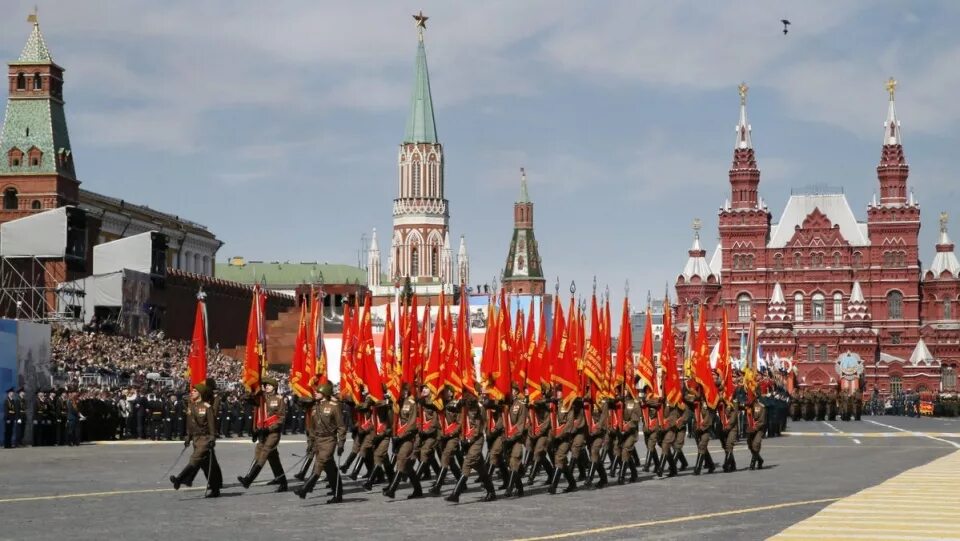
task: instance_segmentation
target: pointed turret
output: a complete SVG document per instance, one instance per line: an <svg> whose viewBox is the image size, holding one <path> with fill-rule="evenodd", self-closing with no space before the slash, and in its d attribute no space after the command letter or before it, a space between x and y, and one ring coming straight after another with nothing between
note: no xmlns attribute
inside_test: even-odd
<svg viewBox="0 0 960 541"><path fill-rule="evenodd" d="M693 244L688 252L688 258L681 276L688 281L695 276L699 277L701 280L706 281L713 273L705 258L706 252L701 246L700 242L699 231L701 226L699 218L694 221L694 237Z"/></svg>
<svg viewBox="0 0 960 541"><path fill-rule="evenodd" d="M922 365L929 366L936 363L936 359L932 354L922 338L920 338L917 343L909 359L909 364L916 366Z"/></svg>
<svg viewBox="0 0 960 541"><path fill-rule="evenodd" d="M451 284L453 277L453 264L451 247L449 239L449 232L445 232L443 240L443 246L440 258L440 279L443 284Z"/></svg>
<svg viewBox="0 0 960 541"><path fill-rule="evenodd" d="M909 167L905 159L900 128L900 122L896 113L895 96L897 81L891 77L886 84L889 97L887 118L884 124L884 134L881 158L877 170L880 187L880 206L903 206L907 201L907 180L909 172Z"/></svg>
<svg viewBox="0 0 960 541"><path fill-rule="evenodd" d="M767 307L767 311L765 317L768 326L788 326L792 321L792 317L788 309L782 287L780 283L776 282Z"/></svg>
<svg viewBox="0 0 960 541"><path fill-rule="evenodd" d="M8 64L8 87L10 92L0 139L0 184L5 185L4 192L14 197L0 213L0 222L23 216L24 212L38 212L65 205L77 203L79 198L79 183L76 178L63 101L63 68L54 63L41 32L36 13L27 18L31 25L31 32L18 59Z"/></svg>
<svg viewBox="0 0 960 541"><path fill-rule="evenodd" d="M735 129L736 133L733 161L729 174L732 192L732 205L734 209L749 209L758 208L758 187L760 179L760 172L757 167L751 136L751 127L747 120L746 103L748 88L744 82L738 88L740 99L740 116L739 121Z"/></svg>
<svg viewBox="0 0 960 541"><path fill-rule="evenodd" d="M433 108L427 61L423 37L427 18L421 13L413 16L417 23L419 40L416 57L415 74L415 82L405 134L404 143L425 143L434 144L438 143Z"/></svg>
<svg viewBox="0 0 960 541"><path fill-rule="evenodd" d="M951 277L956 278L960 277L960 264L954 252L954 245L948 234L947 227L948 217L945 212L940 215L940 230L938 242L936 245L936 253L931 266L930 271L935 279L939 278L946 271Z"/></svg>
<svg viewBox="0 0 960 541"><path fill-rule="evenodd" d="M871 318L859 281L855 281L853 285L846 312L844 316L844 324L848 327L855 327L868 326Z"/></svg>
<svg viewBox="0 0 960 541"><path fill-rule="evenodd" d="M457 265L458 283L462 285L469 284L469 258L465 241L465 237L461 234L457 258Z"/></svg>
<svg viewBox="0 0 960 541"><path fill-rule="evenodd" d="M368 287L372 289L381 286L381 260L377 237L377 231L374 227L368 253L367 280Z"/></svg>
<svg viewBox="0 0 960 541"><path fill-rule="evenodd" d="M545 280L542 271L538 247L534 235L533 212L533 204L530 200L527 185L525 169L521 167L521 191L519 200L514 204L514 231L503 276L503 283L507 292L518 294L530 294L539 295L545 292Z"/></svg>

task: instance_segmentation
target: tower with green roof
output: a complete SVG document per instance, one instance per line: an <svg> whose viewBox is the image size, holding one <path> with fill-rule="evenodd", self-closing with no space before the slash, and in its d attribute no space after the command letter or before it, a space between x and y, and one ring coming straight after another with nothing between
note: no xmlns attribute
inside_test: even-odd
<svg viewBox="0 0 960 541"><path fill-rule="evenodd" d="M78 202L79 194L79 182L76 176L64 109L63 92L63 68L54 62L41 32L37 18L34 13L28 20L32 25L32 30L18 59L8 64L9 95L0 140L0 191L3 195L3 206L0 212L0 222L12 220L29 214Z"/></svg>
<svg viewBox="0 0 960 541"><path fill-rule="evenodd" d="M389 268L390 278L395 282L403 282L408 278L417 294L437 294L441 284L451 284L455 282L448 238L449 220L449 204L444 195L444 178L443 149L437 135L424 40L427 17L421 13L414 15L418 33L418 41L415 64L414 85L403 141L400 145L398 161L398 197L393 200L393 236L390 243ZM373 289L381 284L371 283Z"/></svg>
<svg viewBox="0 0 960 541"><path fill-rule="evenodd" d="M542 269L538 246L534 235L533 214L533 204L529 197L526 173L521 167L521 187L519 200L514 203L514 230L503 275L503 285L505 290L511 294L524 295L543 295L545 291L545 279Z"/></svg>

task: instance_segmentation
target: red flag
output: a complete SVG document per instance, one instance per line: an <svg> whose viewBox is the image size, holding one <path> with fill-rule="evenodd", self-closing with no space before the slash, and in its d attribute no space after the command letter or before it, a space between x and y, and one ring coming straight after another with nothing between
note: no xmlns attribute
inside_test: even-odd
<svg viewBox="0 0 960 541"><path fill-rule="evenodd" d="M368 395L378 401L384 400L383 381L376 363L375 354L375 347L373 337L371 312L372 297L369 293L366 297L356 359L357 363L358 379L367 389Z"/></svg>
<svg viewBox="0 0 960 541"><path fill-rule="evenodd" d="M252 394L259 390L265 364L266 339L264 321L265 295L259 284L255 284L253 291L245 347L244 370L242 376L242 382L248 392Z"/></svg>
<svg viewBox="0 0 960 541"><path fill-rule="evenodd" d="M458 332L459 340L462 393L468 393L476 397L476 370L474 360L473 345L472 341L468 314L469 310L469 304L466 293L465 287L461 286L461 310L459 316Z"/></svg>
<svg viewBox="0 0 960 541"><path fill-rule="evenodd" d="M419 338L418 348L415 354L415 363L418 385L424 385L424 370L427 359L428 350L427 349L429 345L431 325L431 307L429 299L424 309L422 322L418 336Z"/></svg>
<svg viewBox="0 0 960 541"><path fill-rule="evenodd" d="M570 407L573 401L580 396L580 376L574 354L575 345L570 335L574 333L578 325L573 298L571 297L568 313L570 317L567 327L562 329L552 379L555 384L559 385L559 390L565 407Z"/></svg>
<svg viewBox="0 0 960 541"><path fill-rule="evenodd" d="M511 348L510 321L505 292L501 290L500 297L500 307L498 311L498 322L496 359L497 372L494 373L494 380L493 384L494 396L495 400L502 400L511 394L512 373L511 375L513 353Z"/></svg>
<svg viewBox="0 0 960 541"><path fill-rule="evenodd" d="M664 381L663 390L668 404L675 406L682 401L682 390L677 365L677 357L671 313L671 307L668 300L664 301L664 327L661 351L661 364L664 371Z"/></svg>
<svg viewBox="0 0 960 541"><path fill-rule="evenodd" d="M717 369L722 385L723 400L727 401L731 401L734 395L733 374L729 344L729 335L727 314L725 309L723 309L723 319L718 354Z"/></svg>
<svg viewBox="0 0 960 541"><path fill-rule="evenodd" d="M592 398L602 397L605 392L605 373L603 365L603 356L602 352L603 344L603 340L601 334L599 317L596 300L596 295L594 294L591 301L591 336L586 346L586 350L583 361L583 371L585 376L592 382L591 389Z"/></svg>
<svg viewBox="0 0 960 541"><path fill-rule="evenodd" d="M386 319L383 337L381 347L381 376L387 387L386 392L389 395L395 406L399 405L401 382L401 374L397 359L395 330L395 326L391 311L391 305L387 303L386 314Z"/></svg>
<svg viewBox="0 0 960 541"><path fill-rule="evenodd" d="M430 344L430 349L423 369L422 384L428 388L431 394L431 398L435 404L443 404L439 396L442 389L443 354L445 350L446 345L444 341L444 319L445 297L441 290L440 299L440 303L437 320L437 324L434 326ZM425 317L425 321L429 322L429 313Z"/></svg>
<svg viewBox="0 0 960 541"><path fill-rule="evenodd" d="M654 360L654 340L652 328L652 315L649 306L647 307L646 318L644 334L639 361L637 365L636 374L653 395L660 396L659 382L656 376ZM635 391L631 393L635 396Z"/></svg>
<svg viewBox="0 0 960 541"><path fill-rule="evenodd" d="M617 347L616 362L613 380L613 387L625 389L632 396L636 395L635 387L633 384L634 364L632 352L632 334L628 302L628 300L625 296L623 303L621 322Z"/></svg>
<svg viewBox="0 0 960 541"><path fill-rule="evenodd" d="M312 392L309 386L310 377L307 371L308 357L308 341L307 336L308 332L307 317L307 302L301 302L301 308L297 334L294 347L290 371L290 384L291 388L298 396L305 397L312 397Z"/></svg>
<svg viewBox="0 0 960 541"><path fill-rule="evenodd" d="M344 316L343 339L340 361L340 393L342 399L351 401L355 404L360 404L360 391L357 377L355 360L357 345L359 340L357 324L354 314L357 310L351 307L348 302L344 304Z"/></svg>
<svg viewBox="0 0 960 541"><path fill-rule="evenodd" d="M480 373L485 389L488 385L487 384L496 370L496 348L493 344L497 344L497 339L496 334L499 327L497 321L497 315L494 309L493 301L491 298L488 302L486 332L485 330L483 348L481 354Z"/></svg>
<svg viewBox="0 0 960 541"><path fill-rule="evenodd" d="M188 356L187 371L187 376L190 382L191 387L206 380L207 374L207 332L206 309L202 291L198 296L193 334L190 351Z"/></svg>
<svg viewBox="0 0 960 541"><path fill-rule="evenodd" d="M719 393L710 369L709 362L708 340L705 321L705 315L706 311L705 307L701 306L698 329L694 342L693 375L694 379L700 384L703 390L705 400L710 408L715 408L719 399Z"/></svg>
<svg viewBox="0 0 960 541"><path fill-rule="evenodd" d="M417 374L416 363L416 356L415 352L419 349L419 341L417 329L417 304L416 297L413 297L412 304L406 307L401 330L402 347L400 360L402 377L401 384L406 384L410 393L415 393L414 385Z"/></svg>
<svg viewBox="0 0 960 541"><path fill-rule="evenodd" d="M308 381L312 392L315 380L322 384L328 382L327 365L327 354L324 339L323 292L321 288L312 299L310 325L308 339L309 352L308 359L308 372L311 377Z"/></svg>

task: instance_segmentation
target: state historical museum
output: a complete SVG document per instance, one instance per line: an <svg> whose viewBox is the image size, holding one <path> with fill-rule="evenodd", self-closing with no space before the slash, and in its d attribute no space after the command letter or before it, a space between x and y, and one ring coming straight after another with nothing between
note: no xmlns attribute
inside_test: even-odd
<svg viewBox="0 0 960 541"><path fill-rule="evenodd" d="M947 215L941 213L939 239L933 261L926 267L919 260L920 207L908 189L908 171L895 104L896 80L887 82L889 101L877 174L880 196L867 207L866 221L858 220L844 194L823 190L792 194L777 222L758 194L760 175L746 113L747 86L740 85L740 114L729 178L731 195L719 211L719 245L708 262L697 233L687 262L676 283L680 321L685 321L689 310L704 306L711 326L711 341L718 339L722 310L727 310L731 331L731 351L736 353L752 318L756 318L760 359L772 367L797 370L801 386L811 389L837 385L837 359L856 357L863 367L863 390L870 394L875 387L884 395L900 392L953 392L956 388L956 370L960 355L960 324L953 304L960 301L960 267L947 231Z"/></svg>

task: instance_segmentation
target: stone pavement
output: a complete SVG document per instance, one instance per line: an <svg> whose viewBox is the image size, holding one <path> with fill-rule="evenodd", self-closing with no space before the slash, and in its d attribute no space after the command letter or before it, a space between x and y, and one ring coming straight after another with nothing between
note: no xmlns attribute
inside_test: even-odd
<svg viewBox="0 0 960 541"><path fill-rule="evenodd" d="M960 450L927 464L911 469L888 480L831 504L813 516L790 527L770 539L800 539L855 539L888 540L960 539L960 493L956 489L960 484Z"/></svg>

